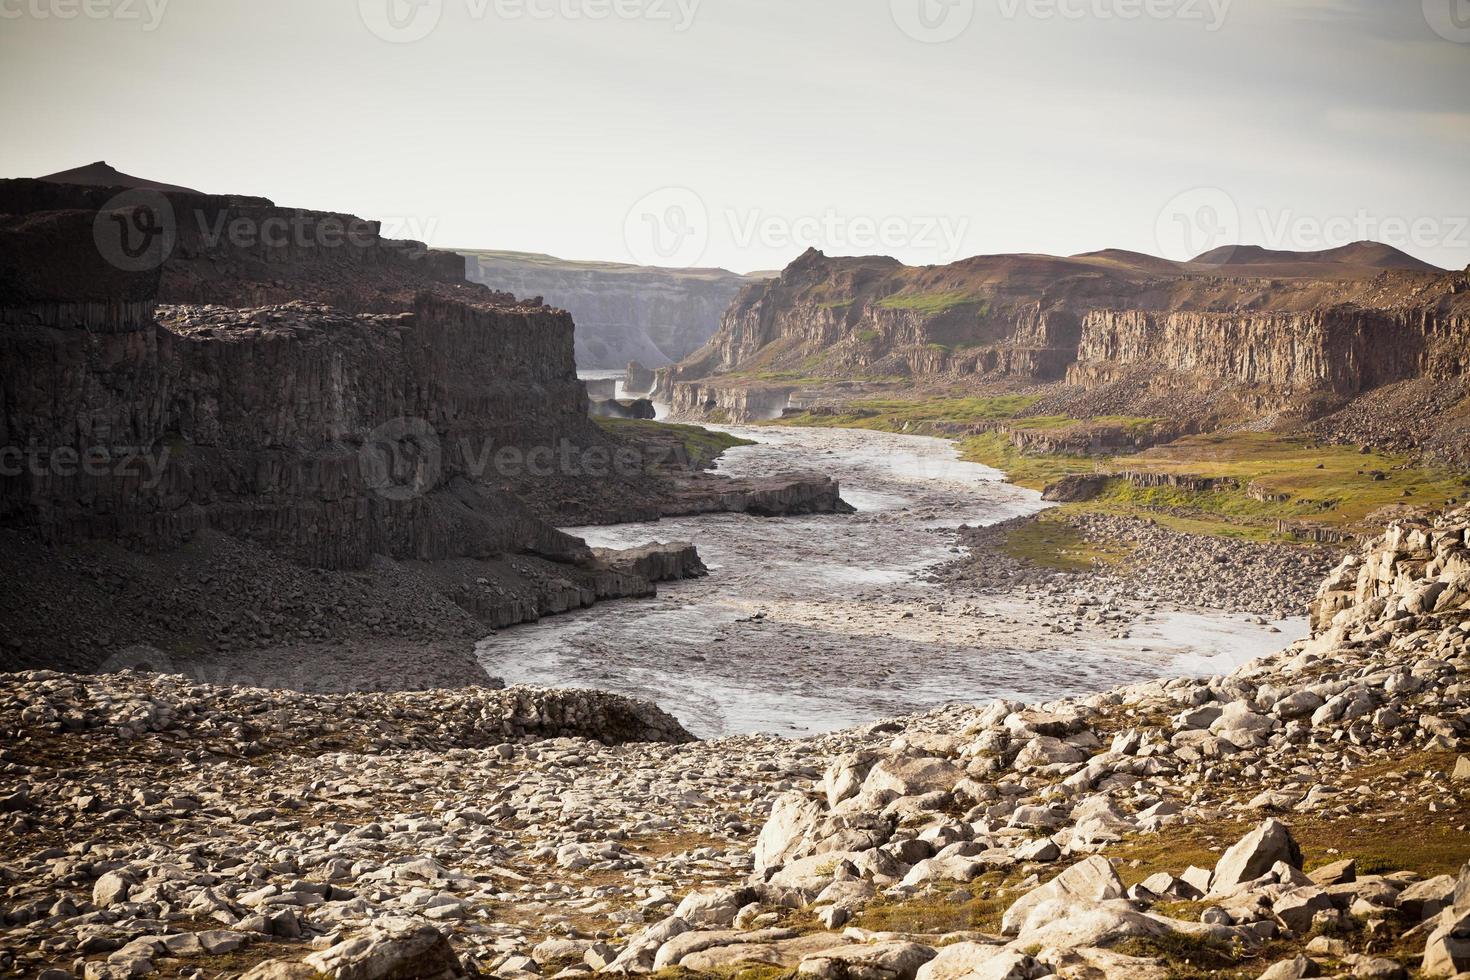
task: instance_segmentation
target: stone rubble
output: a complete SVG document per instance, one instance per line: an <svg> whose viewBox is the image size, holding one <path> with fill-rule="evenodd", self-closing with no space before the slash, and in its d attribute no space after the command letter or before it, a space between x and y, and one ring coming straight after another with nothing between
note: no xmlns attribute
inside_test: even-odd
<svg viewBox="0 0 1470 980"><path fill-rule="evenodd" d="M1332 571L1312 602L1313 636L1224 677L1153 681L1043 704L960 705L798 741L758 735L695 743L653 706L594 692L491 691L318 695L199 685L170 675L0 675L0 825L10 846L0 865L0 969L50 980L147 976L289 978L574 977L598 973L786 971L824 980L1166 977L1181 957L1238 976L1450 976L1470 970L1470 761L1470 508L1397 525Z"/></svg>
<svg viewBox="0 0 1470 980"><path fill-rule="evenodd" d="M1023 590L1033 599L1056 608L1059 628L1066 633L1087 626L1130 623L1128 604L1139 603L1146 610L1165 608L1206 608L1282 620L1304 608L1324 576L1342 556L1330 547L1265 543L1174 531L1148 519L1112 514L1073 513L1057 518L1089 541L1127 546L1128 559L1116 566L1100 563L1082 573L1045 568L1007 555L1002 548L1010 531L1036 518L1019 518L986 527L962 529L961 540L971 555L940 570L936 577L946 582L998 591Z"/></svg>

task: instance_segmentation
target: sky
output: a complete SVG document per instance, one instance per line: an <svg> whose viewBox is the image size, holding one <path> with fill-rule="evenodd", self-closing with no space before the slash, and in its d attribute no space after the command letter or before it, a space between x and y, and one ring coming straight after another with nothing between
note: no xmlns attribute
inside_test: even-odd
<svg viewBox="0 0 1470 980"><path fill-rule="evenodd" d="M281 204L381 218L390 233L448 247L548 252L565 258L754 270L779 269L811 245L833 254L889 254L915 266L998 252L1076 253L1114 247L1179 258L1235 242L1291 249L1328 248L1367 238L1386 242L1447 269L1470 266L1470 0L0 0L0 176L38 176L103 159L124 172L212 192L263 195Z"/></svg>

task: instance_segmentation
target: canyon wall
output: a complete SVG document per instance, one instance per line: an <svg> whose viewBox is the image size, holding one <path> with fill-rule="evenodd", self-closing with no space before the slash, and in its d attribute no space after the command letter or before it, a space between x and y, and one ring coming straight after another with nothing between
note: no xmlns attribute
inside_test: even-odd
<svg viewBox="0 0 1470 980"><path fill-rule="evenodd" d="M476 251L464 253L469 280L524 296L540 296L552 305L571 311L576 323L576 360L581 369L619 369L634 360L655 367L685 358L703 345L718 329L721 316L737 293L750 279L719 269L668 269L608 263L569 261L531 253Z"/></svg>
<svg viewBox="0 0 1470 980"><path fill-rule="evenodd" d="M773 280L744 288L724 317L719 331L701 351L658 373L657 390L685 418L715 412L733 419L767 417L776 403L809 404L814 390L854 384L997 382L1010 387L1058 383L1077 392L1114 391L1107 413L1156 412L1166 390L1227 397L1233 410L1322 412L1373 389L1400 382L1470 377L1470 290L1465 273L1435 272L1389 248L1365 245L1321 254L1300 253L1278 270L1250 251L1251 264L1239 266L1176 263L1118 251L1063 258L1044 256L983 256L942 267L910 268L884 257L832 258L810 250Z"/></svg>
<svg viewBox="0 0 1470 980"><path fill-rule="evenodd" d="M325 568L364 568L374 555L427 560L529 552L559 561L585 561L587 548L543 523L523 500L594 495L638 508L639 480L537 470L527 459L569 445L574 456L617 448L587 416L587 398L573 364L573 322L567 313L464 282L460 257L379 238L377 224L347 216L278 208L266 200L183 194L153 195L149 222L165 207L176 234L156 259L113 256L97 237L110 227L108 190L24 181L0 181L0 338L5 360L0 375L0 523L57 543L99 538L155 549L178 546L206 527L257 542L302 563ZM133 223L140 205L127 199L117 213Z"/></svg>

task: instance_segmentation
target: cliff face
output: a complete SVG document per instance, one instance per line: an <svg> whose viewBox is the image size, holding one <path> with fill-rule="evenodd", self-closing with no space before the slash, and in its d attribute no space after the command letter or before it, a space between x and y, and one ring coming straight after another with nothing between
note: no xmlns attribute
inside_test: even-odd
<svg viewBox="0 0 1470 980"><path fill-rule="evenodd" d="M1445 378L1460 376L1470 370L1470 317L1423 308L1372 310L1357 305L1344 305L1307 313L1093 312L1086 315L1076 365L1068 376L1078 384L1096 383L1116 368L1149 363L1174 371L1282 392L1319 391L1350 397L1379 386L1418 377Z"/></svg>
<svg viewBox="0 0 1470 980"><path fill-rule="evenodd" d="M1406 269L1385 268L1391 257L1379 247L1295 257L1280 269L1261 264L1281 253L1246 254L1251 261L1241 266L1176 263L1116 251L1075 257L984 256L943 267L907 268L888 258L831 258L809 251L774 280L743 289L706 348L659 374L658 391L685 416L718 409L736 418L779 412L771 403L791 394L799 404L803 379L1006 379L1026 383L1064 381L1079 389L1097 389L1147 373L1171 388L1230 392L1243 404L1269 411L1308 401L1333 405L1381 386L1407 380L1460 378L1470 374L1470 292L1465 274L1425 272L1404 255Z"/></svg>
<svg viewBox="0 0 1470 980"><path fill-rule="evenodd" d="M571 312L576 322L576 360L582 369L617 369L634 360L655 367L684 358L702 346L718 329L720 318L738 291L751 280L720 269L665 269L606 263L566 261L543 255L509 252L466 252L468 279L523 296L541 296L548 302Z"/></svg>
<svg viewBox="0 0 1470 980"><path fill-rule="evenodd" d="M181 230L200 219L263 224L280 217L303 222L304 233L279 247L241 238L204 243L185 231L161 269L93 279L96 250L76 235L93 222L84 210L15 218L3 319L5 358L0 443L33 451L37 461L4 478L0 517L60 540L99 536L167 548L206 526L266 543L304 562L328 568L363 567L373 554L425 559L531 551L564 560L586 557L580 545L531 518L505 487L525 484L532 473L494 469L493 452L509 449L522 458L539 447L606 445L605 437L587 418L587 400L572 363L572 323L568 314L462 283L458 259L379 239L373 225L359 244L323 246L327 226L358 219L277 209L265 203L171 194ZM0 197L0 210L56 202L65 192L16 184ZM108 459L130 455L152 462L155 471L120 477ZM37 238L61 243L43 255L25 251ZM66 203L89 204L96 193L86 188ZM79 469L64 461L91 456L99 465ZM20 267L33 259L42 266L32 278ZM305 297L260 308L247 302Z"/></svg>
<svg viewBox="0 0 1470 980"><path fill-rule="evenodd" d="M493 628L619 596L648 595L652 581L601 559L551 522L656 517L661 480L635 461L613 469L608 460L629 448L593 423L573 359L573 321L565 312L464 281L462 257L380 238L377 224L348 216L279 208L267 200L171 192L119 199L118 189L0 180L0 537L45 574L16 577L0 608L11 642L25 663L87 666L130 643L180 643L195 651L273 641L266 622L282 616L281 599L241 601L238 617L201 632L180 610L170 570L185 555L221 555L220 581L293 581L283 562L333 574L320 582L414 580L418 594L394 597L395 609L451 602ZM151 585L125 614L97 596L77 557L118 545L103 561L108 568L127 566ZM343 604L331 597L285 616L313 639ZM405 635L474 630L461 618L440 629L404 612ZM695 574L700 568L673 552L646 567ZM46 627L58 607L85 611L71 630ZM108 235L116 228L147 232L120 252ZM383 579L383 561L400 563Z"/></svg>

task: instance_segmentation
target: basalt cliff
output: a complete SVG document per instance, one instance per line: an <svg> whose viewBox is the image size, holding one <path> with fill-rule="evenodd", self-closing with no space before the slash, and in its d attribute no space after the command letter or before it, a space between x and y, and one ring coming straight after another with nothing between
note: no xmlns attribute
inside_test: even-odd
<svg viewBox="0 0 1470 980"><path fill-rule="evenodd" d="M465 282L462 257L382 238L378 224L351 216L282 208L262 198L211 195L141 183L96 186L45 180L0 180L0 532L5 538L3 617L6 663L91 667L143 644L158 656L354 638L466 636L611 597L650 594L652 578L702 573L692 548L673 548L659 561L618 562L553 526L657 517L664 481L633 448L592 421L573 359L573 320L567 312Z"/></svg>
<svg viewBox="0 0 1470 980"><path fill-rule="evenodd" d="M658 375L658 392L684 417L772 418L787 408L820 404L854 387L888 384L985 385L1050 391L1046 410L1175 418L1192 428L1210 428L1254 418L1326 419L1344 437L1425 447L1450 456L1463 453L1470 422L1464 399L1470 367L1470 284L1465 273L1437 270L1387 246L1364 243L1318 253L1283 253L1248 247L1218 250L1183 264L1129 252L1108 251L1063 258L1035 255L980 256L942 267L911 268L885 257L832 258L811 250L772 280L742 290L709 345ZM1395 411L1353 411L1363 399L1393 402Z"/></svg>
<svg viewBox="0 0 1470 980"><path fill-rule="evenodd" d="M614 263L569 261L541 254L495 251L466 251L467 275L473 281L526 296L539 296L571 312L577 322L576 363L583 369L620 369L633 360L656 367L680 360L703 346L718 329L721 316L741 288L754 280L720 269L666 269Z"/></svg>

